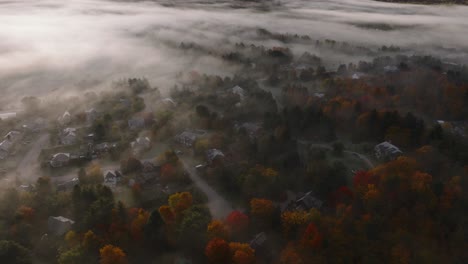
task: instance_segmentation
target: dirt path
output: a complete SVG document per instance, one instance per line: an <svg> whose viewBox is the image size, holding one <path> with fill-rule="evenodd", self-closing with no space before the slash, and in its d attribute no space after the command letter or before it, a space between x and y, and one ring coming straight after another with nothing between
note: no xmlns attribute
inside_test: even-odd
<svg viewBox="0 0 468 264"><path fill-rule="evenodd" d="M230 203L215 191L212 187L208 185L208 183L201 178L193 167L188 161L181 157L179 157L186 170L188 174L191 179L200 190L207 196L208 200L208 206L212 215L216 219L224 219L233 209Z"/></svg>

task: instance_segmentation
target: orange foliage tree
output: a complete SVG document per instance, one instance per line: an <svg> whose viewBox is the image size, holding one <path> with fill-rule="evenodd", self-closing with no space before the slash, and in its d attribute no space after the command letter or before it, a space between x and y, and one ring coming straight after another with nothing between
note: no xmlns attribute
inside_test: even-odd
<svg viewBox="0 0 468 264"><path fill-rule="evenodd" d="M137 212L130 225L130 229L132 238L136 241L142 241L143 237L144 227L148 221L149 217L149 214L146 210L139 208Z"/></svg>
<svg viewBox="0 0 468 264"><path fill-rule="evenodd" d="M126 264L128 263L126 255L123 251L123 250L118 247L111 245L105 245L104 247L99 250L100 254L100 263L103 264Z"/></svg>
<svg viewBox="0 0 468 264"><path fill-rule="evenodd" d="M233 242L229 243L230 253L231 251L232 262L235 264L251 264L255 262L255 251L251 248L249 244L245 243L242 243Z"/></svg>
<svg viewBox="0 0 468 264"><path fill-rule="evenodd" d="M226 239L230 238L229 237L229 229L227 225L223 222L218 220L215 220L211 221L207 228L208 237L210 238L214 238L216 237Z"/></svg>
<svg viewBox="0 0 468 264"><path fill-rule="evenodd" d="M271 200L254 198L250 202L250 207L252 216L258 219L262 222L265 223L269 220L271 221L272 215L274 211L275 208L273 203Z"/></svg>

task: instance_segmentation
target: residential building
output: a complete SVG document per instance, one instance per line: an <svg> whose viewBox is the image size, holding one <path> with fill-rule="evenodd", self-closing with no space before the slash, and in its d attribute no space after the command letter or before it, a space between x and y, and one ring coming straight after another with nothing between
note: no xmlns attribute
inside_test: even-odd
<svg viewBox="0 0 468 264"><path fill-rule="evenodd" d="M130 143L131 147L136 154L140 153L151 148L151 142L149 138L147 137L139 137L134 141Z"/></svg>
<svg viewBox="0 0 468 264"><path fill-rule="evenodd" d="M72 118L70 113L67 110L63 115L58 118L58 122L62 125L69 125L67 124L71 123Z"/></svg>
<svg viewBox="0 0 468 264"><path fill-rule="evenodd" d="M65 128L60 136L60 140L61 144L66 145L72 145L77 143L77 135L76 133L77 129L75 128L67 127L69 128Z"/></svg>
<svg viewBox="0 0 468 264"><path fill-rule="evenodd" d="M145 121L143 117L132 117L132 118L128 120L128 125L131 130L136 130L143 129L145 126Z"/></svg>
<svg viewBox="0 0 468 264"><path fill-rule="evenodd" d="M188 131L185 131L175 137L175 141L187 147L192 147L197 139L198 139L198 135L192 132Z"/></svg>
<svg viewBox="0 0 468 264"><path fill-rule="evenodd" d="M90 109L86 111L85 110L86 118L86 122L89 124L93 123L98 117L99 114L98 113L94 108L92 108Z"/></svg>
<svg viewBox="0 0 468 264"><path fill-rule="evenodd" d="M48 221L48 231L49 233L57 236L61 236L68 232L72 227L75 222L73 220L66 218L62 216L58 216L54 217L55 216L49 216Z"/></svg>
<svg viewBox="0 0 468 264"><path fill-rule="evenodd" d="M375 154L378 159L385 160L391 160L396 158L402 154L403 153L399 148L387 141L385 141L375 146L374 151L375 149Z"/></svg>
<svg viewBox="0 0 468 264"><path fill-rule="evenodd" d="M110 170L109 170L104 173L104 184L111 187L115 187L122 179L122 175L119 171L115 170L116 171Z"/></svg>
<svg viewBox="0 0 468 264"><path fill-rule="evenodd" d="M54 154L49 162L52 167L56 168L65 166L69 164L70 160L70 153L56 153L58 154Z"/></svg>
<svg viewBox="0 0 468 264"><path fill-rule="evenodd" d="M223 152L217 149L209 149L208 151L207 149L206 155L208 164L210 164L211 165L215 163L222 162L225 156Z"/></svg>

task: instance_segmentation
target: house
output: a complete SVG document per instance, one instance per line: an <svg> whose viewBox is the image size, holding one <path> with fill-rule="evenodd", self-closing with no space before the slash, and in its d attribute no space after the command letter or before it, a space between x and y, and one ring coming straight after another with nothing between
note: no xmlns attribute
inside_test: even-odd
<svg viewBox="0 0 468 264"><path fill-rule="evenodd" d="M77 178L73 178L72 180L62 183L58 184L57 186L57 190L60 191L68 191L73 189L74 187L75 186L79 184L79 179Z"/></svg>
<svg viewBox="0 0 468 264"><path fill-rule="evenodd" d="M402 154L403 153L399 148L387 141L385 141L375 146L374 151L375 149L375 154L378 159L385 160L391 160L396 158Z"/></svg>
<svg viewBox="0 0 468 264"><path fill-rule="evenodd" d="M71 115L67 110L63 115L58 118L58 122L62 125L68 125L71 121L72 120Z"/></svg>
<svg viewBox="0 0 468 264"><path fill-rule="evenodd" d="M13 145L13 143L7 139L6 139L1 142L0 143L0 159L4 159L8 156Z"/></svg>
<svg viewBox="0 0 468 264"><path fill-rule="evenodd" d="M252 249L257 250L264 246L266 241L267 241L267 237L265 233L266 232L262 232L258 234L254 237L255 238L251 240L249 244Z"/></svg>
<svg viewBox="0 0 468 264"><path fill-rule="evenodd" d="M161 100L166 106L172 107L176 107L177 105L177 103L171 98L165 98Z"/></svg>
<svg viewBox="0 0 468 264"><path fill-rule="evenodd" d="M394 73L399 71L399 68L397 66L391 65L386 65L388 66L384 66L383 69L385 73Z"/></svg>
<svg viewBox="0 0 468 264"><path fill-rule="evenodd" d="M14 142L18 140L20 138L21 134L21 132L17 131L11 131L7 133L4 137L5 140L9 140L10 142Z"/></svg>
<svg viewBox="0 0 468 264"><path fill-rule="evenodd" d="M209 165L219 162L221 162L225 156L223 152L217 149L209 149L208 151L207 149L206 155L208 164L211 164Z"/></svg>
<svg viewBox="0 0 468 264"><path fill-rule="evenodd" d="M117 148L117 143L113 143L103 142L104 143L97 144L93 146L94 153L98 154L102 154L107 153L113 149Z"/></svg>
<svg viewBox="0 0 468 264"><path fill-rule="evenodd" d="M93 108L90 109L86 111L85 112L86 118L86 122L89 124L93 123L98 117L98 112Z"/></svg>
<svg viewBox="0 0 468 264"><path fill-rule="evenodd" d="M66 145L72 145L76 143L77 141L77 137L76 132L77 130L78 129L69 127L64 129L60 137L60 140L61 144Z"/></svg>
<svg viewBox="0 0 468 264"><path fill-rule="evenodd" d="M246 93L244 89L239 86L236 86L231 89L231 91L234 95L235 94L239 96L241 101L243 101L246 95Z"/></svg>
<svg viewBox="0 0 468 264"><path fill-rule="evenodd" d="M156 180L160 173L160 166L155 165L152 163L148 161L144 161L146 162L143 162L143 167L142 172L139 178L138 177L138 182L141 183L145 184L153 182L155 180Z"/></svg>
<svg viewBox="0 0 468 264"><path fill-rule="evenodd" d="M50 165L55 168L62 167L68 165L70 161L70 153L56 153L58 154L54 154L49 162Z"/></svg>
<svg viewBox="0 0 468 264"><path fill-rule="evenodd" d="M292 197L283 203L279 205L282 212L287 211L297 211L295 210L303 211L307 211L313 208L320 209L323 205L323 201L322 201L314 196L312 191L311 191L304 194L299 194L295 195L291 193L292 194L287 197Z"/></svg>
<svg viewBox="0 0 468 264"><path fill-rule="evenodd" d="M48 221L48 232L52 234L57 236L61 236L68 232L73 227L74 221L69 219L62 216L58 216L54 217L55 216L49 216Z"/></svg>
<svg viewBox="0 0 468 264"><path fill-rule="evenodd" d="M147 137L139 137L134 141L130 143L131 147L133 150L135 154L141 153L142 152L151 148L151 142L149 138Z"/></svg>
<svg viewBox="0 0 468 264"><path fill-rule="evenodd" d="M354 73L352 76L353 81L354 80L358 80L366 76L366 75L365 73L357 72L358 73Z"/></svg>
<svg viewBox="0 0 468 264"><path fill-rule="evenodd" d="M263 129L262 124L263 123L245 122L247 123L239 124L241 125L235 124L236 131L240 131L241 129L245 130L245 131L251 140L257 139Z"/></svg>
<svg viewBox="0 0 468 264"><path fill-rule="evenodd" d="M132 130L136 130L143 129L145 126L145 121L143 117L132 117L132 118L128 120L128 127Z"/></svg>
<svg viewBox="0 0 468 264"><path fill-rule="evenodd" d="M325 94L324 93L320 93L316 92L318 93L314 93L314 97L316 97L320 99L324 98Z"/></svg>
<svg viewBox="0 0 468 264"><path fill-rule="evenodd" d="M178 143L183 145L187 147L192 147L197 139L198 139L199 135L190 131L184 131L175 137L175 141Z"/></svg>
<svg viewBox="0 0 468 264"><path fill-rule="evenodd" d="M298 199L296 200L295 205L295 209L298 210L309 210L313 208L319 209L322 207L323 203L322 201L313 196L313 195L312 191L310 191L308 192Z"/></svg>
<svg viewBox="0 0 468 264"><path fill-rule="evenodd" d="M268 238L265 232L261 232L256 235L255 236L249 243L250 247L255 250L255 255L264 259L265 263L272 263L276 262L271 258L273 257L271 253L271 243L269 243Z"/></svg>
<svg viewBox="0 0 468 264"><path fill-rule="evenodd" d="M34 185L30 184L22 184L24 185L20 185L18 188L19 190L27 192L32 192L34 189Z"/></svg>
<svg viewBox="0 0 468 264"><path fill-rule="evenodd" d="M111 187L115 187L122 179L122 175L119 171L115 170L116 171L109 170L104 173L104 184Z"/></svg>

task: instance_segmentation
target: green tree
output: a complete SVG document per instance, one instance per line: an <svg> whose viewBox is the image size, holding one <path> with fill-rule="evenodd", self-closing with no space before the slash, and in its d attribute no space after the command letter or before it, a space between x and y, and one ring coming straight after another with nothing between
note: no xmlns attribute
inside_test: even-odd
<svg viewBox="0 0 468 264"><path fill-rule="evenodd" d="M17 264L27 264L32 263L32 261L30 253L26 248L12 241L11 241L4 240L0 241L0 263Z"/></svg>

